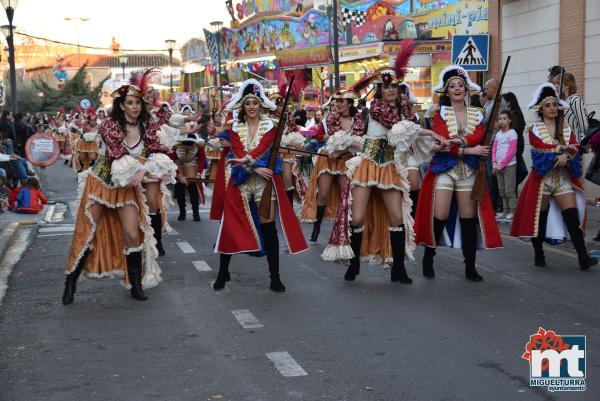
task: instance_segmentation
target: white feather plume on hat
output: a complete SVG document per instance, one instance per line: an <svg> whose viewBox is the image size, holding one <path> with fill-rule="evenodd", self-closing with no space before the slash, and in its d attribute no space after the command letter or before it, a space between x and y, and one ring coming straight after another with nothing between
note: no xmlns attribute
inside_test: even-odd
<svg viewBox="0 0 600 401"><path fill-rule="evenodd" d="M545 98L549 96L553 96L557 99L559 99L559 96L554 85L551 83L547 82L539 86L533 93L531 101L527 106L528 108L537 110L540 108L541 104ZM560 107L564 109L569 109L569 104L562 99L558 101Z"/></svg>
<svg viewBox="0 0 600 401"><path fill-rule="evenodd" d="M226 108L232 110L241 108L243 101L245 97L244 93L249 85L254 85L254 87L258 93L257 97L259 97L261 102L261 106L266 109L274 111L277 107L267 96L263 87L260 82L255 79L249 79L243 82L238 92L231 100L227 105Z"/></svg>
<svg viewBox="0 0 600 401"><path fill-rule="evenodd" d="M448 81L453 77L458 77L464 80L468 91L479 91L481 90L480 86L472 82L466 70L462 67L458 65L449 65L440 72L438 85L431 89L435 92L442 93L446 91ZM453 71L455 71L455 74L451 75L444 81L444 76Z"/></svg>

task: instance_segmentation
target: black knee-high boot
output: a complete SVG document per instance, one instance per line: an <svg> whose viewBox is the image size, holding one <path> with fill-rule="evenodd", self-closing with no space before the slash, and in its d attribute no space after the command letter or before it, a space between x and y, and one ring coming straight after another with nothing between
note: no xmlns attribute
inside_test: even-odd
<svg viewBox="0 0 600 401"><path fill-rule="evenodd" d="M352 250L355 256L350 260L350 264L344 277L345 281L355 281L356 276L360 274L360 258L361 246L364 228L364 226L360 227L355 227L351 225L350 227L351 231L350 240Z"/></svg>
<svg viewBox="0 0 600 401"><path fill-rule="evenodd" d="M131 252L126 256L127 262L127 269L130 283L131 287L131 297L137 300L144 301L148 299L148 296L144 293L141 282L142 280L142 251L134 251L136 252Z"/></svg>
<svg viewBox="0 0 600 401"><path fill-rule="evenodd" d="M193 221L201 221L199 213L199 206L200 196L198 186L195 182L187 185L187 187L192 207L193 217Z"/></svg>
<svg viewBox="0 0 600 401"><path fill-rule="evenodd" d="M76 283L83 269L86 260L90 251L89 249L84 252L76 267L67 275L66 275L64 292L63 293L62 302L64 305L68 305L72 303L74 299L74 295L76 291Z"/></svg>
<svg viewBox="0 0 600 401"><path fill-rule="evenodd" d="M316 220L313 225L313 230L310 239L311 242L316 242L318 238L320 231L321 222L322 222L326 206L317 206L317 211Z"/></svg>
<svg viewBox="0 0 600 401"><path fill-rule="evenodd" d="M419 193L421 191L417 190L413 191L411 189L410 194L410 199L412 200L411 215L414 218L416 211L418 201Z"/></svg>
<svg viewBox="0 0 600 401"><path fill-rule="evenodd" d="M177 221L184 221L186 217L186 204L185 187L184 183L176 182L174 186L174 197L176 198L179 208L180 212Z"/></svg>
<svg viewBox="0 0 600 401"><path fill-rule="evenodd" d="M476 218L460 218L462 246L462 250L465 261L465 277L469 280L477 282L484 280L478 273L475 266L476 259L477 239L477 222Z"/></svg>
<svg viewBox="0 0 600 401"><path fill-rule="evenodd" d="M588 255L583 232L580 228L580 222L577 208L571 208L562 211L563 218L575 249L578 255L579 266L581 270L587 270L592 266L597 264L598 260Z"/></svg>
<svg viewBox="0 0 600 401"><path fill-rule="evenodd" d="M407 274L404 263L405 255L405 225L401 225L396 227L389 227L391 244L393 257L393 265L391 269L391 282L398 282L408 284L412 284L412 279Z"/></svg>
<svg viewBox="0 0 600 401"><path fill-rule="evenodd" d="M157 242L156 247L160 256L164 256L166 253L163 247L162 242L162 221L161 214L160 210L155 213L150 213L151 224L154 231L154 236Z"/></svg>
<svg viewBox="0 0 600 401"><path fill-rule="evenodd" d="M294 201L294 197L295 189L293 188L289 188L291 189L287 189L286 192L291 205L293 206Z"/></svg>
<svg viewBox="0 0 600 401"><path fill-rule="evenodd" d="M428 278L432 278L435 277L435 273L433 265L434 259L435 254L436 256L436 251L434 247L425 246L422 264L423 275ZM446 220L440 220L434 217L433 220L433 225L434 237L435 245L437 246L441 238L446 222Z"/></svg>
<svg viewBox="0 0 600 401"><path fill-rule="evenodd" d="M538 236L531 239L532 245L534 249L535 254L534 261L535 266L541 267L545 267L546 265L545 257L543 249L543 245L546 235L547 220L549 209L548 207L546 210L540 211L538 226Z"/></svg>
<svg viewBox="0 0 600 401"><path fill-rule="evenodd" d="M279 268L279 244L275 222L261 224L262 232L265 246L265 250L270 274L270 289L275 292L284 292L286 288L280 279Z"/></svg>
<svg viewBox="0 0 600 401"><path fill-rule="evenodd" d="M218 273L217 278L213 284L213 289L217 291L224 288L226 282L230 281L229 264L233 255L220 253L220 258L219 269Z"/></svg>

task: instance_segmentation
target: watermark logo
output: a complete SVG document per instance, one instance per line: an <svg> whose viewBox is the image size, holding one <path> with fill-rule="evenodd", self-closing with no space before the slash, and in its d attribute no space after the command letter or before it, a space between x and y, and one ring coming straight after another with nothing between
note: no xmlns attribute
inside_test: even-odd
<svg viewBox="0 0 600 401"><path fill-rule="evenodd" d="M553 331L540 327L537 333L531 336L529 341L525 346L525 351L521 358L528 360L530 364L530 386L538 386L547 387L549 391L586 391L586 337L582 335L558 335Z"/></svg>

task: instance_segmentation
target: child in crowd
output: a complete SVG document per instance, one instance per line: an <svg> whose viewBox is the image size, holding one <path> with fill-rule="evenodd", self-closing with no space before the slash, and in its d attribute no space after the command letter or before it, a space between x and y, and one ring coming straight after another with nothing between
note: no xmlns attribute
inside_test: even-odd
<svg viewBox="0 0 600 401"><path fill-rule="evenodd" d="M43 194L40 189L39 181L35 178L29 178L25 186L21 188L21 189L16 196L16 205L14 211L20 213L37 214L43 209L43 205L47 203L47 199Z"/></svg>
<svg viewBox="0 0 600 401"><path fill-rule="evenodd" d="M496 219L511 223L514 210L516 203L516 157L518 136L516 132L512 127L512 118L509 111L504 110L499 113L499 130L495 137L492 150L493 174L497 177L499 193L502 198L503 212L496 214Z"/></svg>

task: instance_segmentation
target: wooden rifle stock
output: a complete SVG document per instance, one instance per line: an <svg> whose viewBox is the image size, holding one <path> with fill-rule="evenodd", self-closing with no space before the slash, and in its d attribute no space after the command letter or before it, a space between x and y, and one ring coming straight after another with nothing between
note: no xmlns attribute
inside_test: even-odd
<svg viewBox="0 0 600 401"><path fill-rule="evenodd" d="M326 157L330 156L326 153L322 153L314 152L306 150L280 146L280 151L283 153L287 153L294 154L302 156L316 156Z"/></svg>
<svg viewBox="0 0 600 401"><path fill-rule="evenodd" d="M272 146L267 168L273 171L275 164L277 155L279 151L281 139L287 122L287 116L286 111L289 100L294 79L293 75L290 80L280 117L277 129L277 133ZM262 195L258 210L260 217L267 220L270 218L271 210L271 200L273 188L273 180L271 179L266 181Z"/></svg>
<svg viewBox="0 0 600 401"><path fill-rule="evenodd" d="M500 105L500 100L501 92L508 66L510 62L511 56L508 56L505 64L498 89L495 95L491 113L487 120L483 140L481 145L485 146L489 146L499 111ZM479 163L479 168L476 174L475 181L471 193L471 199L479 202L483 202L485 185L486 167L485 158L480 158Z"/></svg>

